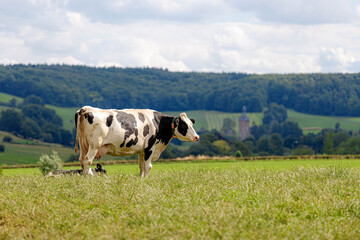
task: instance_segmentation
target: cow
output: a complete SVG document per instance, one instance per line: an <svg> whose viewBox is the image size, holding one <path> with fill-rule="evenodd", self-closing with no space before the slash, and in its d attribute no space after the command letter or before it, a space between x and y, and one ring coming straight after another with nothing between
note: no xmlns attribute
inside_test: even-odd
<svg viewBox="0 0 360 240"><path fill-rule="evenodd" d="M89 106L84 106L75 113L76 136L75 153L77 153L78 145L80 146L80 154L79 158L84 174L92 175L90 169L93 159L99 159L106 154L113 156L124 156L138 154L140 172L140 176L144 177L148 175L152 168L151 162L158 160L161 153L173 138L177 138L182 141L190 141L195 142L199 141L199 136L196 132L193 127L195 120L187 117L186 113L181 113L179 117L174 117L168 116L154 110L146 109L124 109L120 110L114 109L102 109Z"/></svg>

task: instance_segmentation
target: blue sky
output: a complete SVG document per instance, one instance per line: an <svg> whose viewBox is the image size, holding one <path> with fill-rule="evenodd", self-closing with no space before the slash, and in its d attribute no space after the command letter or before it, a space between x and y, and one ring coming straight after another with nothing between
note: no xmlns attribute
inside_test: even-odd
<svg viewBox="0 0 360 240"><path fill-rule="evenodd" d="M31 63L54 63L77 64L93 66L148 67L166 68L173 71L193 71L271 73L348 72L360 72L360 1L344 0L302 0L298 1L284 0L186 0L179 1L163 0L46 0L0 0L0 64Z"/></svg>

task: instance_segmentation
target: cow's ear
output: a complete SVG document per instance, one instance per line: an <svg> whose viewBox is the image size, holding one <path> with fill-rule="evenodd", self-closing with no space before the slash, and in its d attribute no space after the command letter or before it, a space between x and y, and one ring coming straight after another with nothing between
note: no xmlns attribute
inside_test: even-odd
<svg viewBox="0 0 360 240"><path fill-rule="evenodd" d="M195 119L190 119L193 124L195 124Z"/></svg>

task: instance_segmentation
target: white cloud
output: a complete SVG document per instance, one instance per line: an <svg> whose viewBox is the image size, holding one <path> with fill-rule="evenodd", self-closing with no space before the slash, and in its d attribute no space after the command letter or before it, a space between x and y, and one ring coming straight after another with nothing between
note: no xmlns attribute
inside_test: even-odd
<svg viewBox="0 0 360 240"><path fill-rule="evenodd" d="M266 21L286 23L305 24L337 23L350 22L355 16L355 11L350 1L328 0L300 0L296 1L282 0L275 0L271 1L265 0L244 0L240 1L232 0L228 1L235 6L241 11L250 11L261 20Z"/></svg>
<svg viewBox="0 0 360 240"><path fill-rule="evenodd" d="M269 72L298 72L359 71L360 48L358 49L360 8L349 1L322 0L316 1L305 0L297 1L277 0L273 1L257 0L234 1L230 0L185 0L181 2L168 0L141 0L136 2L127 0L70 0L66 1L56 0L15 0L0 2L0 63L53 63L84 64L95 66L161 67L179 71L227 71L264 73Z"/></svg>
<svg viewBox="0 0 360 240"><path fill-rule="evenodd" d="M323 72L345 72L360 71L360 68L358 68L360 65L360 59L356 59L356 58L349 54L342 48L333 48L329 49L325 48L321 48L320 50L319 59L319 63L322 68Z"/></svg>
<svg viewBox="0 0 360 240"><path fill-rule="evenodd" d="M58 58L54 57L46 59L46 63L53 64L60 64L77 65L84 65L84 62L81 61L71 56L66 56L68 57L62 57Z"/></svg>

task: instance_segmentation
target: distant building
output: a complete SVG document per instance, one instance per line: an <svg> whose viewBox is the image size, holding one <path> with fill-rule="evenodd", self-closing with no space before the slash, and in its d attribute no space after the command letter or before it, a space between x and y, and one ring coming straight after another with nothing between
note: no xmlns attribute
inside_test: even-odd
<svg viewBox="0 0 360 240"><path fill-rule="evenodd" d="M241 116L240 115L238 122L239 120L239 136L241 140L243 140L250 136L250 121L246 113L246 108L247 107L243 106L243 112Z"/></svg>

